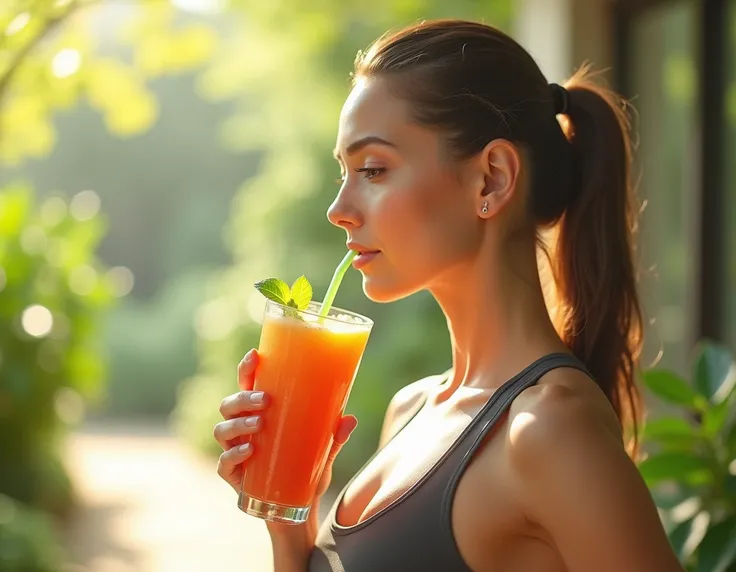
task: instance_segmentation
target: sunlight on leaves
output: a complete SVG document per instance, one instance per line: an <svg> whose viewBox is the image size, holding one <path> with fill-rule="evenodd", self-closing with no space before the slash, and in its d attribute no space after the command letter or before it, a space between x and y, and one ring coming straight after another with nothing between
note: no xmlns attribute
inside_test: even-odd
<svg viewBox="0 0 736 572"><path fill-rule="evenodd" d="M158 105L152 94L147 90L140 77L131 69L111 60L99 60L90 65L87 75L87 94L91 104L104 113L106 125L111 132L123 136L137 135L149 128L158 116Z"/></svg>
<svg viewBox="0 0 736 572"><path fill-rule="evenodd" d="M217 45L217 37L212 29L204 25L191 25L182 30L147 35L139 42L135 57L137 66L144 74L154 76L169 71L177 71L186 70L206 62L212 55Z"/></svg>

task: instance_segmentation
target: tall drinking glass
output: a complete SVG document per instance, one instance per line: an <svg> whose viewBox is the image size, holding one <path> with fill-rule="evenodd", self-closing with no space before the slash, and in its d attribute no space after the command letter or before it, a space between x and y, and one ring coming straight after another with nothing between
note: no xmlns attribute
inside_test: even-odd
<svg viewBox="0 0 736 572"><path fill-rule="evenodd" d="M262 413L262 429L251 437L255 452L246 464L238 505L246 513L266 520L296 524L306 521L333 439L333 435L342 416L373 325L370 319L348 311L333 307L325 318L318 317L320 303L312 302L306 310L301 311L268 300L259 345L259 365L256 372L254 390L267 392L270 399L268 409Z"/></svg>

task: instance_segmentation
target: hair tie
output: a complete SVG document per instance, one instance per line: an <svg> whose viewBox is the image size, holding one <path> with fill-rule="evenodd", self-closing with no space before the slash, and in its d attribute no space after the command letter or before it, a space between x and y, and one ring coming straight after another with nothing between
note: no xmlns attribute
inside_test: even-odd
<svg viewBox="0 0 736 572"><path fill-rule="evenodd" d="M552 97L555 113L556 114L564 114L568 113L569 107L569 92L562 86L555 83L550 83L549 86L552 92Z"/></svg>

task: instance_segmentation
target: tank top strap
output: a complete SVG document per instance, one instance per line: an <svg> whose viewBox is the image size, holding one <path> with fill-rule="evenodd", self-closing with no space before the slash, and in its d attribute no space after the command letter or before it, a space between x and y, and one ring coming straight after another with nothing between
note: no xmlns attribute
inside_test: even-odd
<svg viewBox="0 0 736 572"><path fill-rule="evenodd" d="M442 507L443 513L450 510L453 495L458 483L474 454L482 444L484 439L493 429L501 417L509 408L516 397L528 388L534 385L547 373L558 368L571 368L579 370L592 377L583 363L573 355L565 353L553 353L540 358L502 385L479 412L466 430L462 443L453 453L454 459L448 461L448 465L455 467L443 496Z"/></svg>

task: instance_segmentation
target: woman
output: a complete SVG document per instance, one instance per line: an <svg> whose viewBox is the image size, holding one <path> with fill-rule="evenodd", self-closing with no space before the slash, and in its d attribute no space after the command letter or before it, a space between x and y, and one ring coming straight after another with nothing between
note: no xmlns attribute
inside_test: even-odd
<svg viewBox="0 0 736 572"><path fill-rule="evenodd" d="M343 490L320 530L315 509L309 522L299 527L269 523L276 571L341 571L666 572L682 570L669 546L650 496L632 460L640 404L634 381L642 335L642 321L635 283L632 231L637 210L629 178L630 147L627 118L621 100L580 71L562 87L548 83L529 54L502 32L478 23L448 20L425 22L383 37L357 58L353 87L340 116L336 155L342 174L341 187L327 215L331 222L347 231L348 247L361 252L364 292L373 301L390 302L427 289L446 314L454 360L450 372L415 382L400 390L388 406L378 451ZM233 446L239 437L259 430L248 422L267 406L267 397L251 392L258 356L252 349L238 368L242 392L224 399L215 436L224 449L217 472L237 489L251 450ZM319 489L322 494L329 484L331 462L357 423L353 416L344 417ZM538 253L549 252L552 282L540 279ZM554 284L556 290L546 297L542 282Z"/></svg>

